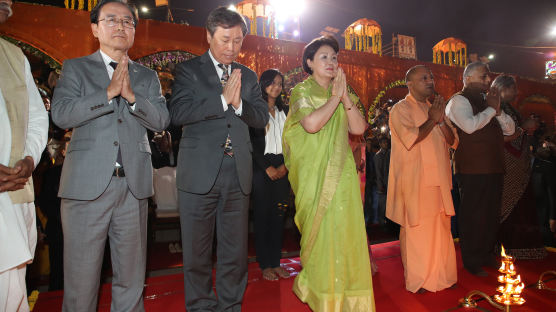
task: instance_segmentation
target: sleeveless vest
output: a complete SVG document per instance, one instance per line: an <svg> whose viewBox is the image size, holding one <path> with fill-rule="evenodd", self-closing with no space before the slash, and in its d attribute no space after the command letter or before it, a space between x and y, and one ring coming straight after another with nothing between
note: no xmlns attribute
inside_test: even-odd
<svg viewBox="0 0 556 312"><path fill-rule="evenodd" d="M10 158L8 166L13 167L17 161L23 159L27 132L29 107L29 103L25 75L25 56L19 48L5 40L0 38L0 55L4 56L0 58L0 88L6 104L11 131L11 147ZM32 178L30 178L24 188L20 190L8 193L11 199L13 204L18 204L32 202L34 201L34 195Z"/></svg>
<svg viewBox="0 0 556 312"><path fill-rule="evenodd" d="M465 174L482 174L505 173L503 152L504 144L503 133L497 119L494 116L489 123L481 129L477 130L471 134L468 134L455 125L459 138L459 145L455 152L455 165L456 173ZM478 114L488 107L486 100L482 94L464 88L464 89L453 96L460 95L464 97L470 102L474 115Z"/></svg>

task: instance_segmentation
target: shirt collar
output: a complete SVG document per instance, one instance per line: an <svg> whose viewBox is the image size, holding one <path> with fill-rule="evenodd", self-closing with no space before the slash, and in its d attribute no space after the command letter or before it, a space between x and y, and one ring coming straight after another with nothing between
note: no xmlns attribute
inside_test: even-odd
<svg viewBox="0 0 556 312"><path fill-rule="evenodd" d="M104 63L107 68L111 62L113 62L118 63L111 58L111 57L106 54L101 50L99 50L102 57Z"/></svg>
<svg viewBox="0 0 556 312"><path fill-rule="evenodd" d="M224 71L217 65L222 64L216 60L209 49L208 53L216 69L217 68L219 70ZM231 63L229 66L228 64L228 71L230 71L231 67Z"/></svg>

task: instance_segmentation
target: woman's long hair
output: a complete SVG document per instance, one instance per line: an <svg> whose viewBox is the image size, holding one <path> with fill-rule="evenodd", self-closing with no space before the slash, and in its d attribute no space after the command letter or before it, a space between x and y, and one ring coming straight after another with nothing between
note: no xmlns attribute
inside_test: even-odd
<svg viewBox="0 0 556 312"><path fill-rule="evenodd" d="M278 74L282 79L282 90L280 95L276 98L275 105L279 111L283 111L285 107L285 103L284 103L282 98L282 94L284 87L284 77L282 73L276 69L268 69L261 74L259 81L260 86L263 99L268 102L268 95L266 91L266 88L271 85L274 81L275 78Z"/></svg>

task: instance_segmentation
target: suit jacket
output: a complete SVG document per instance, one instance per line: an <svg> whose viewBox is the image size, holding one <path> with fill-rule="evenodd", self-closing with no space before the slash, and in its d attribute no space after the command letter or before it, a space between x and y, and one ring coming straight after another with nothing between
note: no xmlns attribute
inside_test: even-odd
<svg viewBox="0 0 556 312"><path fill-rule="evenodd" d="M241 189L244 194L249 194L251 190L252 170L252 147L248 127L264 128L269 120L267 104L262 98L256 74L246 67L236 62L232 63L231 69L240 68L242 73L241 84L242 112L241 116L236 115L234 110L231 106L224 112L221 98L222 90L222 84L207 50L205 54L180 64L177 67L169 108L172 124L183 127L183 131L179 146L177 174L177 187L182 191L199 194L205 194L209 192L216 180L224 154L223 147L228 134L231 138L238 177Z"/></svg>
<svg viewBox="0 0 556 312"><path fill-rule="evenodd" d="M110 81L106 67L99 51L91 55L65 61L60 79L54 92L51 108L53 121L61 128L73 128L73 132L64 163L61 178L59 196L63 198L82 200L92 200L100 196L108 186L114 170L118 149L121 149L123 165L129 189L137 199L143 199L153 195L152 176L151 153L146 130L159 131L163 130L169 125L169 116L156 72L131 61L129 63L130 83L136 98L135 110L131 109L127 102L122 98L119 104L115 100L109 103L106 91Z"/></svg>
<svg viewBox="0 0 556 312"><path fill-rule="evenodd" d="M249 128L251 140L253 148L253 152L252 155L254 163L253 162L254 167L264 171L272 164L264 157L264 153L266 145L266 135L265 128L255 128L251 127ZM287 115L290 107L284 106L284 112L287 117Z"/></svg>

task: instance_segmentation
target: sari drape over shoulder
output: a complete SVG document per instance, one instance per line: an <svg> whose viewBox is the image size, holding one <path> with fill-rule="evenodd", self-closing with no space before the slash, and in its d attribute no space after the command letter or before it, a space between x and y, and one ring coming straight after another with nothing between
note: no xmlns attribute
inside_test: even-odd
<svg viewBox="0 0 556 312"><path fill-rule="evenodd" d="M358 177L348 138L348 123L346 114L341 103L323 128L317 132L312 134L305 131L299 122L306 116L326 103L330 95L330 90L323 89L311 76L293 89L290 101L290 110L284 127L283 144L285 163L289 171L289 179L295 195L296 212L295 222L301 233L301 263L303 268L295 280L293 290L302 301L307 303L315 311L375 311L370 266ZM358 102L356 95L350 95L354 103Z"/></svg>

